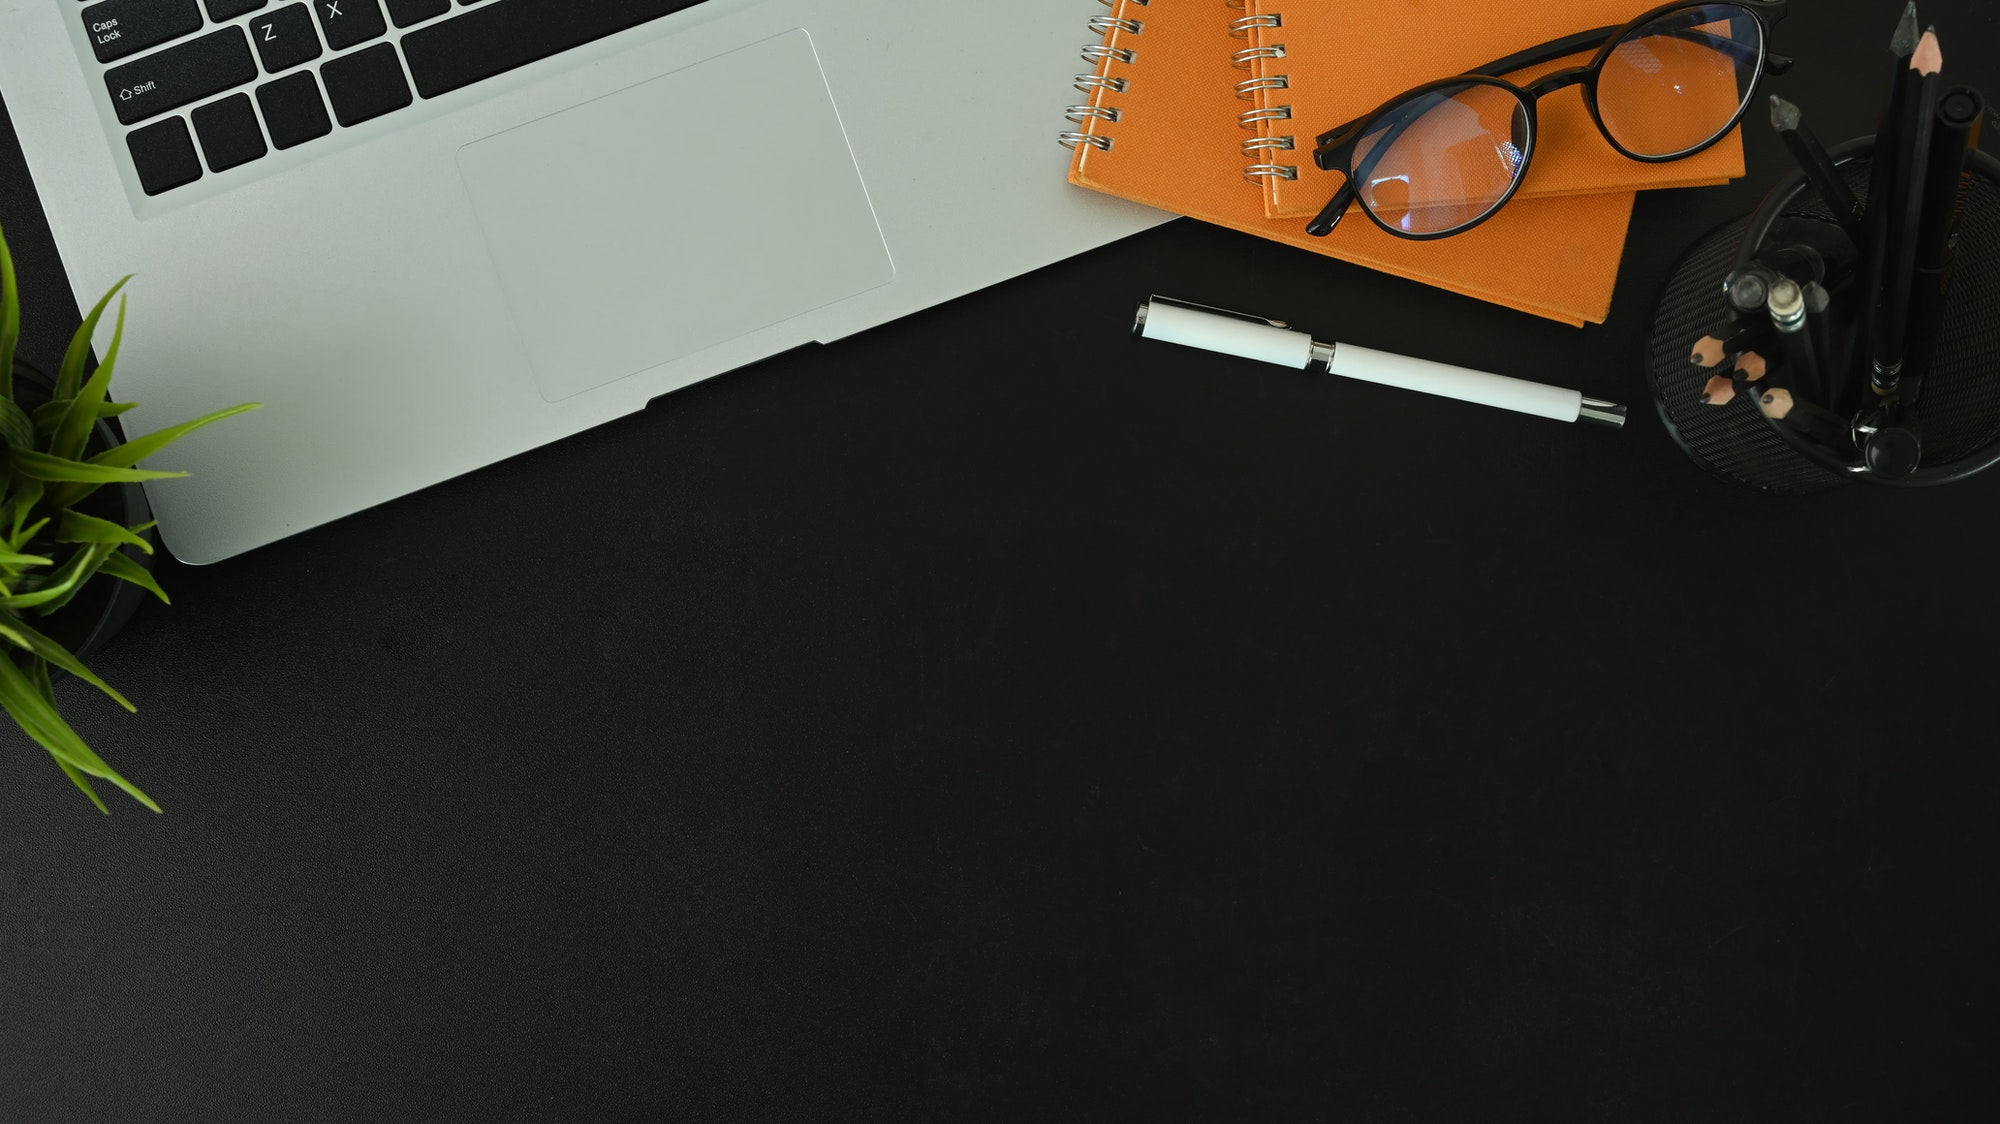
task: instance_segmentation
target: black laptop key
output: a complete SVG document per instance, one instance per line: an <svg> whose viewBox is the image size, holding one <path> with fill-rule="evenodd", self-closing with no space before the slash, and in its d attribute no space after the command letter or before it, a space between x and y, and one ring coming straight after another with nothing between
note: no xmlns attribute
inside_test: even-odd
<svg viewBox="0 0 2000 1124"><path fill-rule="evenodd" d="M198 30L203 26L202 16L194 0L106 0L83 9L81 16L99 62L109 62Z"/></svg>
<svg viewBox="0 0 2000 1124"><path fill-rule="evenodd" d="M321 76L336 119L344 126L352 126L409 105L413 101L392 43L382 43L348 55L334 58L321 66Z"/></svg>
<svg viewBox="0 0 2000 1124"><path fill-rule="evenodd" d="M210 16L214 21L221 22L265 7L269 0L205 0Z"/></svg>
<svg viewBox="0 0 2000 1124"><path fill-rule="evenodd" d="M127 136L127 144L143 189L147 195L156 195L199 179L202 174L201 165L185 121L177 116L134 131Z"/></svg>
<svg viewBox="0 0 2000 1124"><path fill-rule="evenodd" d="M211 104L196 108L190 115L210 170L218 173L263 157L268 151L248 94L238 93Z"/></svg>
<svg viewBox="0 0 2000 1124"><path fill-rule="evenodd" d="M375 0L313 0L313 6L318 17L329 48L339 51L382 36L387 31L380 8Z"/></svg>
<svg viewBox="0 0 2000 1124"><path fill-rule="evenodd" d="M488 0L450 19L409 31L401 41L419 95L431 98L695 5L703 0L598 0L589 4L571 0Z"/></svg>
<svg viewBox="0 0 2000 1124"><path fill-rule="evenodd" d="M451 7L451 0L385 0L390 17L398 28L405 28L449 11Z"/></svg>
<svg viewBox="0 0 2000 1124"><path fill-rule="evenodd" d="M294 74L257 87L257 100L274 147L283 150L327 134L332 130L332 124L313 74L309 71Z"/></svg>
<svg viewBox="0 0 2000 1124"><path fill-rule="evenodd" d="M230 26L106 71L105 81L120 123L132 124L252 81L258 73L241 27Z"/></svg>
<svg viewBox="0 0 2000 1124"><path fill-rule="evenodd" d="M248 23L251 39L259 54L266 72L275 74L318 57L322 54L322 48L305 3L295 3L253 19Z"/></svg>

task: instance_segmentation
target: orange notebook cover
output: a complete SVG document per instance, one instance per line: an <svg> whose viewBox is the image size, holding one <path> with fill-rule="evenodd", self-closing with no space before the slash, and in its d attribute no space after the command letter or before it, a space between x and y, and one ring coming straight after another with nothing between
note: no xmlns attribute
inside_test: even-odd
<svg viewBox="0 0 2000 1124"><path fill-rule="evenodd" d="M1073 107L1071 183L1574 325L1602 321L1608 310L1634 196L1629 191L1513 202L1481 226L1444 240L1416 241L1390 236L1358 214L1323 239L1308 236L1303 218L1267 219L1260 189L1241 175L1235 84L1242 76L1230 60L1240 43L1229 36L1229 25L1242 13L1219 0L1119 0L1111 15L1091 21L1104 29L1103 41L1086 49L1097 70L1078 81L1090 94L1088 104Z"/></svg>
<svg viewBox="0 0 2000 1124"><path fill-rule="evenodd" d="M1258 121L1242 137L1293 137L1293 151L1249 150L1243 163L1295 168L1297 179L1264 174L1266 215L1310 218L1335 194L1342 177L1312 164L1314 137L1364 114L1413 86L1458 74L1573 33L1622 25L1662 0L1544 0L1520 5L1464 0L1249 0L1246 10L1232 15L1275 17L1279 26L1250 25L1231 41L1235 49L1283 47L1283 58L1249 58L1235 79L1284 77L1286 87L1254 89L1240 107L1267 110L1289 107L1290 119ZM1612 148L1592 121L1579 86L1541 98L1537 106L1539 133L1529 170L1516 199L1657 188L1716 185L1745 173L1739 130L1697 156L1662 164L1632 160ZM1594 50L1504 77L1520 87L1555 70L1587 64Z"/></svg>

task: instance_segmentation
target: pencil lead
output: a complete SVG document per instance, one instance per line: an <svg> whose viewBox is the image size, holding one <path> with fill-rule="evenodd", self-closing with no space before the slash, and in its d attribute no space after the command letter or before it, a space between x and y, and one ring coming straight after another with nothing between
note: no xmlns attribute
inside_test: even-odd
<svg viewBox="0 0 2000 1124"><path fill-rule="evenodd" d="M1771 121L1774 128L1781 131L1796 130L1801 119L1801 112L1798 106L1785 100L1774 93L1770 96L1771 110Z"/></svg>
<svg viewBox="0 0 2000 1124"><path fill-rule="evenodd" d="M1910 68L1925 76L1934 75L1941 70L1943 60L1940 45L1934 30L1927 28L1911 56Z"/></svg>
<svg viewBox="0 0 2000 1124"><path fill-rule="evenodd" d="M1915 4L1912 0L1907 5L1890 43L1890 52L1897 57L1908 56L1916 47L1919 37L1919 23Z"/></svg>

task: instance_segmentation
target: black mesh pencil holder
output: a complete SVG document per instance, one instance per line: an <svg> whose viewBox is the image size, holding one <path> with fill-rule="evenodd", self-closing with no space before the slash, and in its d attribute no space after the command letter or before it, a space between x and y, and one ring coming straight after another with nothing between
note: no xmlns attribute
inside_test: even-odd
<svg viewBox="0 0 2000 1124"><path fill-rule="evenodd" d="M1886 477L1867 470L1859 454L1849 449L1844 457L1767 417L1754 392L1737 394L1723 405L1704 404L1701 397L1715 371L1692 364L1689 346L1723 320L1725 279L1734 267L1770 246L1817 246L1835 285L1852 279L1839 276L1845 258L1851 271L1854 248L1828 209L1798 171L1775 186L1756 213L1710 232L1685 252L1662 291L1647 347L1647 374L1654 401L1669 433L1693 460L1726 478L1771 492L1798 494L1850 482L1922 487L1963 479L2000 461L2000 162L1987 152L1972 154L1952 273L1934 353L1921 392L1922 466L1908 476ZM1867 358L1857 354L1857 320L1850 297L1849 315L1830 319L1831 368L1843 371L1846 384L1860 389L1832 403L1835 412L1850 422L1865 409ZM1866 202L1872 137L1835 146L1831 154L1856 197Z"/></svg>

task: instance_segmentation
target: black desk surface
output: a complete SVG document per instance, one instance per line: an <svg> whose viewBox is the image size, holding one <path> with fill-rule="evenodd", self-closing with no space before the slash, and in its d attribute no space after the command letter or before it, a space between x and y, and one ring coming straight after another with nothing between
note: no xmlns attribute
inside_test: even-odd
<svg viewBox="0 0 2000 1124"><path fill-rule="evenodd" d="M783 356L662 399L642 414L212 568L164 567L173 608L147 608L95 668L139 703L135 718L72 682L64 702L84 735L168 809L98 816L37 747L9 734L0 757L0 1120L868 1120L1990 1119L1995 1107L2000 765L1994 759L1999 473L1946 489L1773 498L1717 480L1682 456L1648 407L1638 360L1653 292L1676 254L1791 167L1768 129L1752 123L1746 182L1641 196L1611 320L1581 332L1183 221L848 340ZM1624 432L1576 427L1131 340L1131 308L1150 290L1245 307L1356 342L1580 387L1636 407ZM1777 42L1800 63L1774 83L1830 139L1871 131L1894 3L1797 3ZM76 319L10 133L0 145L0 213L34 294L24 353L51 362ZM2000 93L2000 13L1982 0L1925 0L1955 77Z"/></svg>

